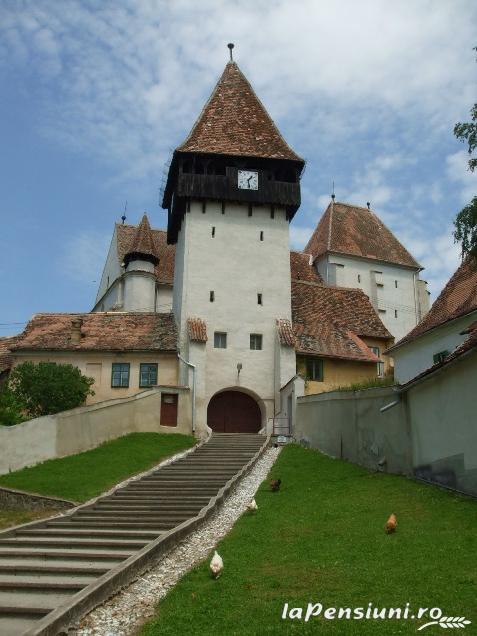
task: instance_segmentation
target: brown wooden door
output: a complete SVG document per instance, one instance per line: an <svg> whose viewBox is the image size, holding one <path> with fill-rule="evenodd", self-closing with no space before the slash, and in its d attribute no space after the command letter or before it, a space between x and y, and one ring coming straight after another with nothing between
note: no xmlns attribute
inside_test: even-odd
<svg viewBox="0 0 477 636"><path fill-rule="evenodd" d="M207 422L209 427L216 432L231 433L235 432L252 433L257 433L261 427L261 414L260 409L257 403L253 398L246 394L238 391L225 391L214 396L209 403L207 414Z"/></svg>
<svg viewBox="0 0 477 636"><path fill-rule="evenodd" d="M164 426L177 426L178 394L171 394L161 393L161 405L160 424Z"/></svg>

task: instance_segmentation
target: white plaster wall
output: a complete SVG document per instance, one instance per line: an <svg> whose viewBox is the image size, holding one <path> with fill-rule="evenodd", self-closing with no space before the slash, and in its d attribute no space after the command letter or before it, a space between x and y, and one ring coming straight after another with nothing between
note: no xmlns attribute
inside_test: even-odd
<svg viewBox="0 0 477 636"><path fill-rule="evenodd" d="M99 303L98 302L108 289L108 275L109 277L109 286L121 275L122 271L118 258L117 251L117 238L116 225L115 227L106 260L98 290L95 303Z"/></svg>
<svg viewBox="0 0 477 636"><path fill-rule="evenodd" d="M155 307L156 281L154 273L146 271L135 270L127 272L124 278L124 304L123 302L124 311L155 312Z"/></svg>
<svg viewBox="0 0 477 636"><path fill-rule="evenodd" d="M415 280L417 270L386 263L339 255L329 254L322 257L314 264L327 284L344 287L362 289L370 299L384 324L397 341L406 335L419 321L418 296ZM382 272L382 287L377 287L373 271ZM333 272L337 274L333 281ZM333 263L342 266L334 267ZM396 279L398 285L396 289L395 283Z"/></svg>
<svg viewBox="0 0 477 636"><path fill-rule="evenodd" d="M258 396L262 402L262 415L264 420L274 416L274 382L276 318L291 318L289 247L289 226L283 209L275 209L275 217L271 220L269 207L254 207L253 215L249 218L247 205L227 204L224 215L218 202L208 202L204 215L200 202L192 202L190 212L186 213L179 236L176 253L176 266L174 286L174 310L184 342L187 317L199 317L206 321L209 340L205 345L197 345L205 351L205 360L200 366L201 382L199 399L204 400L200 415L201 425L205 425L206 405L216 392L229 388L237 388ZM214 349L214 331L227 332L227 349ZM250 350L250 333L262 334L263 347L261 351ZM190 347L189 356L192 363L199 362L196 345ZM262 293L263 305L257 304L257 293ZM210 303L209 296L211 289L215 294L215 301ZM243 365L239 376L237 372L237 362ZM260 231L264 231L264 240L260 241ZM211 236L215 226L215 237ZM291 368L290 377L295 373Z"/></svg>
<svg viewBox="0 0 477 636"><path fill-rule="evenodd" d="M173 290L172 285L160 284L156 284L156 301L155 310L159 313L168 313L172 311L173 297Z"/></svg>
<svg viewBox="0 0 477 636"><path fill-rule="evenodd" d="M128 398L111 400L94 405L75 409L54 415L35 419L12 427L0 427L0 475L50 459L78 453L93 448L106 441L134 432L150 432L191 434L191 413L190 390L183 388L164 387L167 393L175 392L179 394L178 405L178 427L160 426L161 389L150 390Z"/></svg>
<svg viewBox="0 0 477 636"><path fill-rule="evenodd" d="M466 339L467 335L461 335L462 331L477 319L477 310L472 313L436 328L422 335L416 339L404 345L391 353L394 358L394 372L396 380L401 383L405 383L434 364L433 359L434 354L447 350L451 352Z"/></svg>

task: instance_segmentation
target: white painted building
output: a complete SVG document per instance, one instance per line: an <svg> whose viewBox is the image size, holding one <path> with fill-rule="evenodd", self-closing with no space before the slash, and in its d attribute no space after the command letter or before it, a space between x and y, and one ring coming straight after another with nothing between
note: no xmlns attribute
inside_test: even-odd
<svg viewBox="0 0 477 636"><path fill-rule="evenodd" d="M341 287L359 288L365 292L382 321L396 340L400 339L413 329L429 310L429 294L426 287L426 282L419 278L422 268L392 233L370 209L338 202L332 200L319 223L304 251L311 254L316 268L326 284Z"/></svg>
<svg viewBox="0 0 477 636"><path fill-rule="evenodd" d="M456 271L432 306L429 312L419 324L388 351L395 361L395 377L400 384L408 382L434 365L442 363L467 339L470 327L477 322L477 265L468 257Z"/></svg>

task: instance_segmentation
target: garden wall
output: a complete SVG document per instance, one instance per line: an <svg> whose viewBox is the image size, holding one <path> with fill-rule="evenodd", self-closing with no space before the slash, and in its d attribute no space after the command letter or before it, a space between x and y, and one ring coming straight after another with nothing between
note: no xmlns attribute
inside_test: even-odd
<svg viewBox="0 0 477 636"><path fill-rule="evenodd" d="M160 420L161 406L161 387L129 397L111 400L45 417L38 418L10 427L0 426L0 475L50 459L78 453L93 448L106 441L134 432L191 433L191 406L189 389L184 387L164 387L166 393L178 393L178 427L161 426Z"/></svg>
<svg viewBox="0 0 477 636"><path fill-rule="evenodd" d="M348 460L374 470L381 469L389 472L408 474L412 472L412 463L410 437L405 415L405 403L401 402L393 408L381 413L380 408L396 400L397 396L390 386L359 391L340 392L336 391L324 394L310 395L298 398L297 403L297 415L294 436L299 442L321 450L326 454Z"/></svg>

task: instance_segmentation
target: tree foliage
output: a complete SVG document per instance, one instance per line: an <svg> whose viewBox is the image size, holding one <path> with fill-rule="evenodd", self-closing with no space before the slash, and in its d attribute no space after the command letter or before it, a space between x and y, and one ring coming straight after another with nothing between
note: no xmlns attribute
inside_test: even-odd
<svg viewBox="0 0 477 636"><path fill-rule="evenodd" d="M22 409L32 418L55 413L77 407L83 404L88 395L95 395L90 386L95 382L92 378L84 377L78 368L69 364L58 364L43 362L36 364L29 362L25 362L14 368L10 374L8 389Z"/></svg>
<svg viewBox="0 0 477 636"><path fill-rule="evenodd" d="M457 215L454 221L454 240L461 244L463 258L467 254L471 254L477 258L477 197L474 197L471 202L462 209ZM457 123L454 128L454 135L460 140L468 143L468 152L471 156L468 162L469 169L473 172L477 166L477 157L471 155L477 151L477 103L471 108L471 122L461 123ZM477 47L473 48L477 51Z"/></svg>
<svg viewBox="0 0 477 636"><path fill-rule="evenodd" d="M18 401L13 393L4 386L0 391L0 426L12 426L22 422L26 419L25 415L23 414L21 405Z"/></svg>

